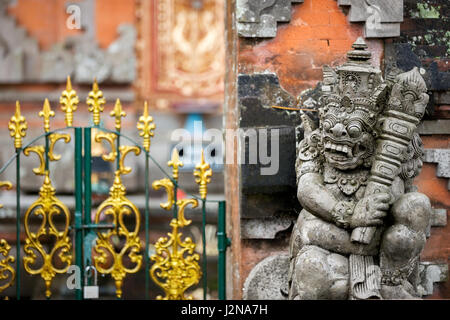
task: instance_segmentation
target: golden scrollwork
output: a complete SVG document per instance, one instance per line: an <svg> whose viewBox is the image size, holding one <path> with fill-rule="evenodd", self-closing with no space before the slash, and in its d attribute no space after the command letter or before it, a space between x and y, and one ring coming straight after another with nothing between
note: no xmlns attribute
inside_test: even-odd
<svg viewBox="0 0 450 320"><path fill-rule="evenodd" d="M139 147L123 146L120 148L121 154L120 165L120 169L115 171L115 179L108 198L99 207L95 216L95 223L99 223L103 217L112 217L112 222L117 228L103 232L97 232L98 237L94 248L96 255L94 259L95 266L100 273L106 274L110 274L115 281L116 289L116 297L122 298L122 283L126 275L138 272L142 264L141 241L139 237L140 221L141 216L138 209L126 196L126 189L121 180L121 175L131 172L131 168L126 168L123 164L125 157L129 152L134 151L137 156L140 152ZM134 218L135 225L133 230L129 230L124 221L125 216L128 218ZM124 237L124 242L121 248L117 248L113 241L119 237ZM134 266L129 268L125 264L123 259L127 256Z"/></svg>
<svg viewBox="0 0 450 320"><path fill-rule="evenodd" d="M12 265L15 261L15 258L9 254L11 247L5 239L0 239L0 252L4 258L0 260L0 281L6 281L4 284L0 285L0 292L2 292L13 284L15 280L16 273Z"/></svg>
<svg viewBox="0 0 450 320"><path fill-rule="evenodd" d="M71 243L68 232L70 221L70 213L68 209L55 195L55 190L51 183L48 170L46 171L43 185L40 187L39 197L28 209L25 214L24 222L26 237L24 249L25 255L23 259L25 269L29 274L34 275L39 274L45 282L46 289L45 293L47 297L51 297L51 283L56 274L61 274L66 273L72 262ZM32 215L40 217L42 221L36 233L31 230L31 221ZM57 228L53 219L57 215L62 215L64 219L64 227L60 230ZM47 252L45 245L42 241L47 239L54 239L54 245ZM34 266L39 255L42 260L42 265L37 267ZM57 263L59 259L60 263Z"/></svg>
<svg viewBox="0 0 450 320"><path fill-rule="evenodd" d="M100 116L101 112L103 112L106 101L103 96L103 92L99 89L98 84L96 78L94 81L92 90L90 91L88 96L87 101L86 101L89 107L88 110L93 113L93 119L94 125L99 125L100 123Z"/></svg>
<svg viewBox="0 0 450 320"><path fill-rule="evenodd" d="M25 117L21 115L20 106L20 105L19 101L16 101L16 106L15 113L10 120L8 126L9 131L10 129L10 136L14 138L14 145L16 149L20 149L22 146L22 141L23 139L26 135L26 131L28 127L27 124Z"/></svg>
<svg viewBox="0 0 450 320"><path fill-rule="evenodd" d="M30 152L34 152L35 153L39 156L40 164L38 168L34 168L33 171L36 175L45 175L45 161L44 156L45 150L44 146L40 145L36 146L32 146L28 147L23 151L26 156L30 156Z"/></svg>
<svg viewBox="0 0 450 320"><path fill-rule="evenodd" d="M49 160L53 161L57 161L61 159L61 155L55 155L54 153L54 149L55 143L59 140L63 139L65 143L69 143L71 141L71 137L70 134L66 134L52 133L53 134L49 135L49 142L50 142L49 146L49 150L48 154Z"/></svg>
<svg viewBox="0 0 450 320"><path fill-rule="evenodd" d="M12 183L8 181L0 181L0 189L3 188L8 189L6 190L11 190L12 188ZM4 205L0 204L0 208L4 207L2 206Z"/></svg>
<svg viewBox="0 0 450 320"><path fill-rule="evenodd" d="M121 119L122 117L126 117L126 112L122 109L122 105L119 99L117 99L113 111L110 112L110 116L115 118L115 127L117 131L120 131L121 129Z"/></svg>
<svg viewBox="0 0 450 320"><path fill-rule="evenodd" d="M0 287L0 292L2 292L13 284L16 274L14 269L11 264L15 262L15 258L9 254L11 248L5 239L0 239L0 252L4 258L0 260L0 281L6 281ZM0 181L0 189L4 188L8 190L12 189L12 183L8 181ZM0 203L0 208L4 207Z"/></svg>
<svg viewBox="0 0 450 320"><path fill-rule="evenodd" d="M65 122L68 127L72 126L73 122L73 112L77 111L78 102L79 104L79 99L77 95L75 90L73 90L70 78L68 75L67 79L66 88L62 93L61 97L60 98L61 109L65 112Z"/></svg>
<svg viewBox="0 0 450 320"><path fill-rule="evenodd" d="M48 99L46 98L44 103L43 108L39 113L38 115L39 117L43 117L44 121L44 128L45 132L49 132L50 128L50 117L54 117L55 116L55 112L52 110L51 109L50 104Z"/></svg>
<svg viewBox="0 0 450 320"><path fill-rule="evenodd" d="M126 174L130 173L132 169L130 167L126 167L124 164L126 155L131 152L134 152L136 156L140 154L141 151L139 147L135 146L120 146L119 148L120 152L120 156L119 167L120 174Z"/></svg>
<svg viewBox="0 0 450 320"><path fill-rule="evenodd" d="M102 159L105 161L113 162L117 157L117 151L115 142L117 135L113 133L102 132L98 132L95 137L95 141L100 143L102 139L108 141L111 147L111 153L102 155Z"/></svg>
<svg viewBox="0 0 450 320"><path fill-rule="evenodd" d="M167 196L167 202L163 203L160 203L161 208L166 209L164 210L169 210L173 207L174 203L174 185L170 179L166 178L159 180L153 182L152 185L153 189L158 190L162 187L166 190Z"/></svg>
<svg viewBox="0 0 450 320"><path fill-rule="evenodd" d="M186 237L183 242L181 239L182 233L178 230L190 224L192 220L187 220L184 213L187 206L190 205L195 209L198 205L197 199L181 199L176 202L177 210L177 217L171 220L170 225L172 228L172 232L168 233L168 237L161 237L155 244L156 253L149 258L154 262L150 270L150 275L154 282L164 290L165 296L158 296L157 300L181 300L192 299L191 296L186 297L184 293L190 287L198 283L202 273L198 263L199 259L199 255L195 253L195 249L196 245L190 237ZM160 204L163 209L170 210L174 204L174 184L171 179L166 178L160 180L154 181L152 185L155 190L164 187L168 196L168 201ZM173 170L173 178L178 177L178 168L184 165L179 159L177 150L172 151L172 157L168 164Z"/></svg>
<svg viewBox="0 0 450 320"><path fill-rule="evenodd" d="M179 156L178 151L175 147L172 152L172 157L170 161L168 162L168 166L172 167L172 175L174 180L178 181L179 173L179 167L183 167L183 163L179 160Z"/></svg>
<svg viewBox="0 0 450 320"><path fill-rule="evenodd" d="M201 157L201 162L195 166L196 169L193 174L194 174L196 183L199 184L199 192L202 199L206 199L207 191L207 184L211 182L212 171L209 164L205 162L204 155L204 150L202 150Z"/></svg>
<svg viewBox="0 0 450 320"><path fill-rule="evenodd" d="M146 151L149 152L150 148L150 138L154 136L154 131L156 127L154 123L153 122L153 117L149 116L148 111L148 104L149 103L145 102L143 115L139 118L137 125L137 129L140 131L139 134L143 139L143 146Z"/></svg>
<svg viewBox="0 0 450 320"><path fill-rule="evenodd" d="M202 273L198 263L199 259L199 255L194 252L196 245L190 237L186 237L183 242L181 239L182 233L178 230L192 222L184 218L184 211L188 204L195 208L199 205L197 199L184 199L176 202L179 207L178 218L171 220L170 225L172 228L172 232L168 233L168 237L162 237L155 243L156 254L153 254L150 259L154 262L150 270L150 275L154 282L164 290L165 296L157 296L157 300L191 300L192 296L185 296L185 291L190 287L198 283Z"/></svg>

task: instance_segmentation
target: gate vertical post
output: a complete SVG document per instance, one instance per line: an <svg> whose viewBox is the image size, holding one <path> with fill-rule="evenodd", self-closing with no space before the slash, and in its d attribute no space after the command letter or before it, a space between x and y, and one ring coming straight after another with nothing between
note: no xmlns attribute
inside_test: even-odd
<svg viewBox="0 0 450 320"><path fill-rule="evenodd" d="M84 224L87 225L91 224L91 192L92 188L91 183L91 151L91 128L84 128L84 185L85 195L84 200L85 198L84 213Z"/></svg>
<svg viewBox="0 0 450 320"><path fill-rule="evenodd" d="M81 287L83 283L82 279L83 279L84 270L83 265L83 242L82 219L83 206L82 165L83 158L82 155L82 128L75 128L75 217L75 262L78 267L80 271L80 279L79 288L81 289L76 289L76 300L82 300L83 296Z"/></svg>
<svg viewBox="0 0 450 320"><path fill-rule="evenodd" d="M21 213L20 198L21 189L20 182L20 156L23 148L16 148L16 300L20 300L21 275L20 268L20 250L21 252L20 233L21 231L20 226Z"/></svg>
<svg viewBox="0 0 450 320"><path fill-rule="evenodd" d="M150 269L149 262L149 152L145 150L145 253L144 257L145 261L145 297L147 301L149 298L149 287L150 281L149 276L149 267Z"/></svg>
<svg viewBox="0 0 450 320"><path fill-rule="evenodd" d="M202 202L202 245L203 257L202 261L203 269L203 299L207 301L207 288L208 290L207 283L207 261L206 240L206 201L203 197Z"/></svg>
<svg viewBox="0 0 450 320"><path fill-rule="evenodd" d="M226 202L221 200L218 204L218 230L217 234L218 242L218 253L219 251L218 260L218 296L219 300L226 300L226 248L230 245L230 241L226 235Z"/></svg>

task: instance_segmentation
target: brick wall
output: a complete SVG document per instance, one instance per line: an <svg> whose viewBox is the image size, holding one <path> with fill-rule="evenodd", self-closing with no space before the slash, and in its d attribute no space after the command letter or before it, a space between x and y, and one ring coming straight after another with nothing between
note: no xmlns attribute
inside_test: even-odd
<svg viewBox="0 0 450 320"><path fill-rule="evenodd" d="M365 35L364 23L349 23L349 8L337 5L348 1L320 0L306 0L300 4L296 4L292 0L291 18L289 22L278 22L276 36L267 38L235 35L241 31L237 27L239 17L233 15L235 0L229 4L227 26L237 39L237 45L227 42L229 59L235 58L235 68L229 68L236 78L230 78L226 87L226 96L233 98L226 101L226 111L227 127L263 127L270 128L283 111L265 108L275 102L265 97L266 89L257 94L257 80L251 85L239 85L244 76L254 80L255 74L274 74L277 79L269 91L281 96L279 103L292 106L293 99L307 89L314 89L322 79L322 67L327 64L335 67L343 63L347 52L357 37ZM408 71L415 65L426 71L425 77L432 97L426 116L426 129L420 129L425 147L429 149L449 149L449 123L435 121L448 119L448 59L450 52L445 41L446 32L450 34L448 23L448 3L444 1L408 1L404 5L405 22L401 24L401 34L399 38L365 39L373 54L372 63L388 72L394 67ZM266 257L281 251L286 251L290 233L289 228L279 232L273 239L264 239L260 236L248 237L244 234L245 224L250 218L263 224L270 220L280 218L279 210L291 206L291 212L283 212L280 217L292 217L297 209L284 198L296 198L294 185L284 193L283 198L274 197L275 192L259 192L260 197L276 198L278 205L268 206L261 200L259 210L251 195L246 194L245 176L249 172L245 165L234 165L227 168L228 181L240 181L239 189L234 187L227 189L227 200L234 203L229 210L233 246L231 267L233 288L229 290L229 297L241 298L243 283L250 272L257 263ZM421 175L415 180L419 190L429 196L435 209L449 209L448 179L437 177L437 164L425 163ZM430 237L422 256L422 260L448 264L450 241L449 226L443 227L432 228ZM438 6L439 18L416 16L418 2L428 2ZM434 295L427 298L450 298L450 286L447 282L435 285ZM287 115L284 120L286 126L296 126L295 115ZM290 153L287 146L280 145L280 154ZM257 220L262 211L265 218ZM237 198L241 202L236 205Z"/></svg>

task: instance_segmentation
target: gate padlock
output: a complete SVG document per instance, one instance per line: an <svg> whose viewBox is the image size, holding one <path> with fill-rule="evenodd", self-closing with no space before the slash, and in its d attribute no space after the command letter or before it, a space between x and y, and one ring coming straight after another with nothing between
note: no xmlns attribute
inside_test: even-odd
<svg viewBox="0 0 450 320"><path fill-rule="evenodd" d="M84 285L84 299L98 299L99 297L99 288L97 284L97 272L96 268L92 266L88 266L85 270ZM94 285L88 285L87 281L88 277L92 275L91 270L95 271L94 272Z"/></svg>

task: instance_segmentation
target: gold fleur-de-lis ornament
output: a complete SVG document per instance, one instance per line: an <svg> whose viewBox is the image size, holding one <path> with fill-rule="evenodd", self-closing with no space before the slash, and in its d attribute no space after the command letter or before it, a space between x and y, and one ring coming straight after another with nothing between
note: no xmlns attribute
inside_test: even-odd
<svg viewBox="0 0 450 320"><path fill-rule="evenodd" d="M156 127L154 123L153 122L153 117L149 116L148 111L148 104L149 103L145 102L143 115L139 118L139 120L137 124L137 128L140 132L139 135L144 138L143 139L143 146L146 151L149 152L150 146L150 137L154 137L154 131Z"/></svg>
<svg viewBox="0 0 450 320"><path fill-rule="evenodd" d="M172 167L173 177L174 180L178 181L178 180L179 174L178 176L179 171L179 167L183 167L183 163L179 160L179 154L177 149L175 147L172 152L172 156L170 161L168 162L168 166L170 166Z"/></svg>
<svg viewBox="0 0 450 320"><path fill-rule="evenodd" d="M103 96L103 92L99 89L98 84L96 79L94 79L94 81L92 91L90 91L88 96L87 101L86 101L89 107L88 110L93 113L93 119L94 125L99 125L100 123L100 116L101 112L103 112L106 101Z"/></svg>
<svg viewBox="0 0 450 320"><path fill-rule="evenodd" d="M50 128L50 117L54 117L55 116L55 112L52 110L51 109L50 104L48 99L46 98L44 103L42 111L39 112L39 117L43 117L44 121L44 128L45 132L49 132Z"/></svg>
<svg viewBox="0 0 450 320"><path fill-rule="evenodd" d="M209 164L205 162L204 154L204 150L202 150L201 157L201 161L200 163L196 165L194 173L196 183L199 184L199 192L202 199L206 199L207 191L207 184L211 182L212 171Z"/></svg>
<svg viewBox="0 0 450 320"><path fill-rule="evenodd" d="M123 110L122 105L119 99L117 99L113 111L111 111L110 116L115 118L115 127L117 131L120 131L121 129L121 119L122 117L126 117L126 112Z"/></svg>
<svg viewBox="0 0 450 320"><path fill-rule="evenodd" d="M78 102L79 104L79 99L76 93L77 92L73 90L70 77L69 75L67 78L66 88L62 93L61 97L60 98L60 102L62 111L65 112L65 122L67 127L71 127L73 124L73 112L77 111Z"/></svg>
<svg viewBox="0 0 450 320"><path fill-rule="evenodd" d="M20 105L19 101L16 101L16 107L14 116L12 116L10 120L8 126L9 131L10 129L10 136L14 138L14 145L16 149L20 149L22 147L22 143L23 137L25 137L26 136L27 124L25 117L21 115L20 106Z"/></svg>

